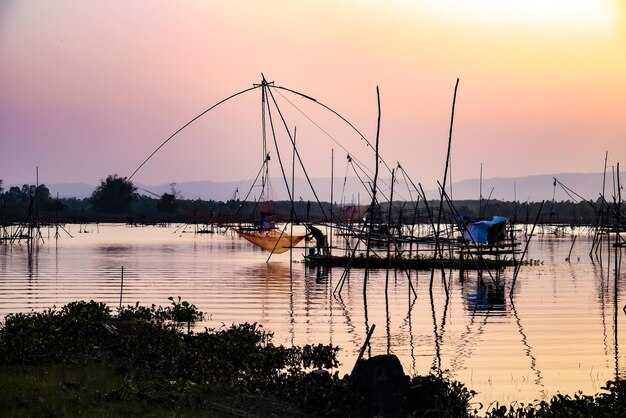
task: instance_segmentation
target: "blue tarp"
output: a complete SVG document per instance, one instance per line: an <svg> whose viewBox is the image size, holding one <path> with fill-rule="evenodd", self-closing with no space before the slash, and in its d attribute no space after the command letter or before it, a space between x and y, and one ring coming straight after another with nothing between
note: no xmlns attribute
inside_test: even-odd
<svg viewBox="0 0 626 418"><path fill-rule="evenodd" d="M468 222L463 237L466 241L468 241L480 244L487 244L490 240L490 236L489 231L499 227L503 227L508 220L508 218L500 216L493 216L491 220L485 220ZM492 240L494 235L492 232ZM500 234L496 234L496 236Z"/></svg>

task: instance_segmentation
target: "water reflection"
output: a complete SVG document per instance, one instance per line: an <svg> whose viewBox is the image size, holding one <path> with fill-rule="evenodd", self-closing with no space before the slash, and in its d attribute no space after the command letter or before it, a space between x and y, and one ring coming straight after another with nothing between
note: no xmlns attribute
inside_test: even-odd
<svg viewBox="0 0 626 418"><path fill-rule="evenodd" d="M308 281L309 279L314 278L316 284L325 284L328 282L332 288L332 281L328 280L332 278L331 270L328 266L324 266L318 265L317 266L309 265L305 271L305 277Z"/></svg>
<svg viewBox="0 0 626 418"><path fill-rule="evenodd" d="M412 315L413 309L418 298L416 298L409 302L408 312L404 322L407 325L409 338L409 344L411 363L411 373L415 374L417 369L416 362L415 344L414 339L412 320Z"/></svg>
<svg viewBox="0 0 626 418"><path fill-rule="evenodd" d="M449 297L448 288L446 288L446 295L442 318L441 325L438 324L437 319L435 305L434 295L431 288L429 292L433 323L433 328L435 351L431 370L435 371L437 374L441 375L443 371L442 364L441 348L446 321L450 298ZM441 269L442 281L445 284L445 271ZM433 276L431 274L431 282Z"/></svg>
<svg viewBox="0 0 626 418"><path fill-rule="evenodd" d="M273 283L284 284L288 283L290 278L290 269L288 263L278 262L271 262L267 263L253 263L255 264L245 266L240 269L240 273L242 277L254 278L253 282L261 284L269 284Z"/></svg>
<svg viewBox="0 0 626 418"><path fill-rule="evenodd" d="M508 316L505 294L505 280L500 280L486 283L481 273L473 285L469 283L466 287L465 299L468 312L479 315L504 316ZM473 287L472 291L469 287Z"/></svg>
<svg viewBox="0 0 626 418"><path fill-rule="evenodd" d="M620 328L625 297L624 275L615 273L622 260L608 255L605 241L593 259L585 257L594 239L580 234L570 258L578 262L565 262L573 240L548 236L531 242L528 257L541 262L521 269L515 289L514 304L508 297L513 271L483 273L450 271L370 271L365 293L363 270L354 269L346 276L342 293L332 293L344 269L310 268L299 262L300 255L294 252L292 265L287 254L274 257L266 264L267 254L228 234L174 234L175 228L132 228L100 225L99 231L30 248L25 245L0 245L0 317L10 312L42 309L80 299L92 299L115 305L119 302L121 265L125 270L124 301L166 305L168 296L182 296L210 315L198 328L257 321L274 334L276 344L334 343L340 347L341 372L348 372L374 323L377 327L366 350L373 355L390 352L399 356L406 370L414 373L445 372L479 392L477 402L542 400L556 393L595 392L608 380L624 372L623 350L618 349L626 335Z"/></svg>
<svg viewBox="0 0 626 418"><path fill-rule="evenodd" d="M33 278L37 279L39 270L39 245L37 240L29 240L26 244L27 249L28 269L28 273L29 281L33 279Z"/></svg>
<svg viewBox="0 0 626 418"><path fill-rule="evenodd" d="M119 245L105 245L97 247L96 251L105 256L112 255L129 254L132 250L134 248L130 245L123 245L117 244Z"/></svg>
<svg viewBox="0 0 626 418"><path fill-rule="evenodd" d="M599 263L594 262L594 257L590 257L592 264L592 268L594 273L594 277L596 277L599 285L596 287L599 306L601 313L602 332L603 338L604 354L608 356L609 348L608 335L606 317L606 301L608 289L608 284L605 280L604 269L600 267Z"/></svg>
<svg viewBox="0 0 626 418"><path fill-rule="evenodd" d="M530 367L534 372L536 377L534 381L535 384L540 387L540 393L542 394L542 398L547 398L547 394L544 387L542 375L540 371L537 366L537 361L533 353L533 349L528 342L528 338L523 328L521 319L517 312L513 299L511 299L511 310L515 318L519 331L526 356L530 359Z"/></svg>

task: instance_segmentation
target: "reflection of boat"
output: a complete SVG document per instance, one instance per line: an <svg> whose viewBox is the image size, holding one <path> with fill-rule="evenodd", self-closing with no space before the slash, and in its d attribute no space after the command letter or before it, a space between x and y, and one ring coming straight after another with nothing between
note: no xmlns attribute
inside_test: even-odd
<svg viewBox="0 0 626 418"><path fill-rule="evenodd" d="M284 253L304 239L305 235L293 235L274 229L252 229L250 230L236 229L238 235L259 247L274 254L279 254Z"/></svg>
<svg viewBox="0 0 626 418"><path fill-rule="evenodd" d="M492 316L507 316L508 314L505 297L504 296L504 285L499 283L498 284L484 283L483 279L479 278L477 282L477 287L475 292L468 291L466 295L466 301L468 310L477 313L486 313Z"/></svg>

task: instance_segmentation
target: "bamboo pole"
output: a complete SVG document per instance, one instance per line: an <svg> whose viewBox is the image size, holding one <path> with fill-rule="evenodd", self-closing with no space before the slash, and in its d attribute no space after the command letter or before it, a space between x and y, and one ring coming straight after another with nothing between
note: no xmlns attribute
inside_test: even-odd
<svg viewBox="0 0 626 418"><path fill-rule="evenodd" d="M389 277L389 273L391 262L391 248L392 240L391 233L392 233L390 228L392 220L392 207L394 187L394 179L395 171L396 170L392 169L391 186L389 206L387 228L387 260L388 262L386 271L385 282L385 295L386 305L388 305L388 291Z"/></svg>
<svg viewBox="0 0 626 418"><path fill-rule="evenodd" d="M567 256L566 261L571 262L571 254L575 243L577 238L575 235L571 245L568 255L568 258Z"/></svg>
<svg viewBox="0 0 626 418"><path fill-rule="evenodd" d="M372 198L369 210L369 222L370 226L367 237L366 250L366 263L363 290L363 295L365 299L366 297L368 276L369 274L369 261L371 242L371 234L374 224L374 220L373 211L376 204L377 184L379 169L379 149L380 127L381 114L380 95L378 85L376 89L377 97L378 116L377 121L377 128L375 144L375 171L372 186Z"/></svg>
<svg viewBox="0 0 626 418"><path fill-rule="evenodd" d="M329 239L327 240L328 250L328 255L332 254L332 250L333 231L334 213L333 209L334 201L333 202L334 196L334 147L331 151L331 179L330 202L330 226Z"/></svg>
<svg viewBox="0 0 626 418"><path fill-rule="evenodd" d="M440 247L440 242L439 238L440 232L443 207L444 194L447 181L451 150L452 137L454 117L455 108L459 79L457 78L454 90L452 107L447 150L446 160L444 172L444 176L440 193L440 199L438 216L435 234L435 258L438 254L443 263L443 254ZM430 286L431 290L433 285L434 274L431 274ZM444 280L445 291L447 296L448 292L447 285Z"/></svg>
<svg viewBox="0 0 626 418"><path fill-rule="evenodd" d="M354 373L355 370L357 366L362 359L366 349L369 343L376 326L375 324L372 324L372 326L367 334L366 338L359 352L357 359L353 368L351 374Z"/></svg>
<svg viewBox="0 0 626 418"><path fill-rule="evenodd" d="M290 234L291 238L290 245L290 282L293 278L293 234L294 212L294 207L295 185L295 155L296 141L297 129L298 128L294 127L292 158L292 177L291 188L292 192L291 196L290 225Z"/></svg>

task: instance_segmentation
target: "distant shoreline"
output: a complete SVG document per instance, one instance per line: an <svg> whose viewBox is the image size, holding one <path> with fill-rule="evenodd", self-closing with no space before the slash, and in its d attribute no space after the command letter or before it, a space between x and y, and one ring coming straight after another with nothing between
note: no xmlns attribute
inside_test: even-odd
<svg viewBox="0 0 626 418"><path fill-rule="evenodd" d="M567 200L576 197L572 192L588 200L596 200L602 191L603 173L557 173L507 178L499 177L482 179L482 198L487 199L495 199L504 201L537 202L544 200L550 200L554 197L556 201ZM141 194L149 195L153 194L160 195L170 191L173 183L184 198L192 200L200 199L226 201L238 194L242 199L251 187L252 180L218 181L187 181L156 185L135 184ZM335 202L363 203L366 199L367 191L362 183L355 177L338 177L333 180ZM84 199L90 197L96 185L78 182L46 183L53 197L68 198ZM474 178L454 182L445 190L456 200L480 200L481 180ZM330 201L330 177L310 179L319 198L324 201ZM295 200L314 200L315 198L305 178L295 178ZM271 177L270 181L273 186L274 200L288 200L283 179ZM411 200L411 196L398 185L396 195L399 200ZM424 185L425 193L429 198L438 199L438 193L435 188ZM608 194L613 190L612 177L607 175L606 188ZM13 186L21 187L22 185L13 183L4 185L5 190ZM389 183L389 179L382 176L381 181L382 186ZM555 188L554 181L555 177L565 188L558 184Z"/></svg>

